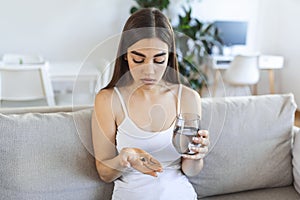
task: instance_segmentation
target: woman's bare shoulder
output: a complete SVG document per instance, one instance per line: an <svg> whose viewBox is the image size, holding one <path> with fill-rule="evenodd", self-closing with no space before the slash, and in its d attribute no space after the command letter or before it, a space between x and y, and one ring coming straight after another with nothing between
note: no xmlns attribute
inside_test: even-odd
<svg viewBox="0 0 300 200"><path fill-rule="evenodd" d="M200 96L198 92L186 86L183 86L182 89L181 102L182 110L185 112L198 112L200 115L201 111L201 100Z"/></svg>
<svg viewBox="0 0 300 200"><path fill-rule="evenodd" d="M198 92L191 88L184 85L182 85L182 98L188 99L191 98L196 98L196 99L200 98L200 94Z"/></svg>
<svg viewBox="0 0 300 200"><path fill-rule="evenodd" d="M109 96L113 94L114 89L112 88L107 88L109 89L104 89L100 90L97 94L97 96Z"/></svg>
<svg viewBox="0 0 300 200"><path fill-rule="evenodd" d="M95 101L102 101L111 100L113 96L114 91L111 87L110 89L105 89L101 90L96 94Z"/></svg>
<svg viewBox="0 0 300 200"><path fill-rule="evenodd" d="M99 91L96 96L94 102L94 106L97 110L97 108L106 109L111 108L111 109L108 110L112 110L112 105L115 103L116 103L115 93L113 89L104 89L100 91ZM111 106L108 106L109 105Z"/></svg>
<svg viewBox="0 0 300 200"><path fill-rule="evenodd" d="M119 114L122 110L121 103L119 98L117 94L112 87L108 89L104 89L98 92L95 98L94 105L95 110L100 110L105 111L108 113L110 113L115 116L119 116Z"/></svg>

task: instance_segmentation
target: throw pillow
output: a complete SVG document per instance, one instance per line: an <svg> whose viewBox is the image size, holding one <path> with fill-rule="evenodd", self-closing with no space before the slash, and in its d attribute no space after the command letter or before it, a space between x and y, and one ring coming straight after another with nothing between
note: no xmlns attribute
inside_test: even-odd
<svg viewBox="0 0 300 200"><path fill-rule="evenodd" d="M291 149L292 133L294 114L296 107L292 95L266 95L264 96L238 97L232 97L221 99L202 99L202 127L209 130L211 143L209 153L204 159L204 166L202 171L197 176L189 178L196 190L199 198L209 196L262 188L267 188L285 186L292 184L292 160Z"/></svg>

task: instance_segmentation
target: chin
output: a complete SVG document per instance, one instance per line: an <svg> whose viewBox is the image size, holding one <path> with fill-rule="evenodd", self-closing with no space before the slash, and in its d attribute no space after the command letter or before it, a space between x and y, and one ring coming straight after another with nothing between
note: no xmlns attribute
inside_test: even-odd
<svg viewBox="0 0 300 200"><path fill-rule="evenodd" d="M149 89L155 88L154 87L157 85L155 84L143 84L142 88L150 90Z"/></svg>

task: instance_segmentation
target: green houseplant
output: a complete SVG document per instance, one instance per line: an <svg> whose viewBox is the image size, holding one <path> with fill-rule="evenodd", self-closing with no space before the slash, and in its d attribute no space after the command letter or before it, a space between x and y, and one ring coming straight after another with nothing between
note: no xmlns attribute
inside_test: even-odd
<svg viewBox="0 0 300 200"><path fill-rule="evenodd" d="M212 52L212 49L214 46L221 47L222 41L219 36L217 28L211 23L206 23L202 22L195 18L191 16L192 10L191 6L187 9L183 7L184 13L183 15L178 15L179 19L179 24L172 26L175 32L176 40L177 52L179 65L179 69L180 73L184 78L186 82L191 85L191 87L200 93L202 88L207 82L207 77L201 68L206 62ZM169 0L135 0L137 6L133 6L130 10L131 14L141 8L155 7L161 10L167 9L170 3Z"/></svg>
<svg viewBox="0 0 300 200"><path fill-rule="evenodd" d="M130 13L134 13L136 11L141 8L146 8L153 7L157 8L161 10L167 9L170 3L169 0L135 0L135 1L137 4L137 6L133 6L130 10Z"/></svg>

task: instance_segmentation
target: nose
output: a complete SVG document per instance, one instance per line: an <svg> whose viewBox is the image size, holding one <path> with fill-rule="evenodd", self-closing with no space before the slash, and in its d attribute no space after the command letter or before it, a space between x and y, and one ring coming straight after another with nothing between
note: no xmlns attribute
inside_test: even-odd
<svg viewBox="0 0 300 200"><path fill-rule="evenodd" d="M154 74L155 72L154 67L154 63L152 62L148 62L150 63L145 64L143 68L144 75L145 74Z"/></svg>

